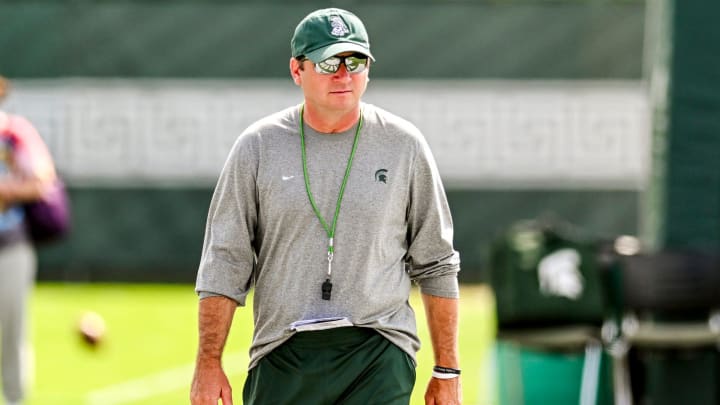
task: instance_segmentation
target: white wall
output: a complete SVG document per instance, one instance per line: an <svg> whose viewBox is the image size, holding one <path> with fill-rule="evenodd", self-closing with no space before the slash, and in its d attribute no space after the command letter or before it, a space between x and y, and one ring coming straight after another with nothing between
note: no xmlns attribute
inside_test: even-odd
<svg viewBox="0 0 720 405"><path fill-rule="evenodd" d="M485 81L479 80L409 81L371 80L365 99L411 120L423 131L431 146L448 188L526 188L641 189L648 178L649 156L649 109L645 88L638 82L598 81ZM96 80L78 79L17 81L13 83L13 91L4 108L29 116L49 143L62 173L71 184L82 186L142 185L175 186L212 186L234 140L246 126L257 118L301 101L301 92L288 80Z"/></svg>

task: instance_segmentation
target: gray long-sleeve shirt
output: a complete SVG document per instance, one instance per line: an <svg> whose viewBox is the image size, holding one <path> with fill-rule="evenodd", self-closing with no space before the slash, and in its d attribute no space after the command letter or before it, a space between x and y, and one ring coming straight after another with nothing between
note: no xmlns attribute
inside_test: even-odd
<svg viewBox="0 0 720 405"><path fill-rule="evenodd" d="M214 295L228 296L243 306L251 286L255 289L253 303L255 328L250 353L250 368L254 367L259 359L292 336L291 323L299 320L336 316L347 317L355 326L373 328L413 357L421 345L416 334L415 315L408 301L412 281L416 282L425 294L454 298L458 296L459 255L452 246L453 226L444 190L429 147L418 129L407 121L370 104L362 104L363 124L356 153L343 197L335 233L332 272L332 299L321 299L321 285L327 276L327 234L310 205L303 176L299 130L299 106L294 106L256 122L239 137L231 151L220 176L210 206L196 288L201 298ZM331 226L339 192L353 143L356 127L338 134L321 134L306 125L304 129L310 187L315 201L327 224Z"/></svg>

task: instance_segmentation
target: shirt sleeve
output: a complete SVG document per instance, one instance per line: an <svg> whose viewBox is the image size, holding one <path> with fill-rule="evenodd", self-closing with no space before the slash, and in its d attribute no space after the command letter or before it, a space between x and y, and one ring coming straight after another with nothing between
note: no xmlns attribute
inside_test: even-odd
<svg viewBox="0 0 720 405"><path fill-rule="evenodd" d="M255 263L255 251L253 247L257 223L257 197L256 182L258 163L258 154L257 137L249 134L242 134L233 146L220 175L210 204L205 233L202 253L197 276L195 289L201 298L216 295L222 295L233 299L240 305L245 305L245 299L250 289Z"/></svg>
<svg viewBox="0 0 720 405"><path fill-rule="evenodd" d="M55 178L56 174L53 160L48 148L36 129L26 118L18 115L8 115L8 122L6 130L9 134L15 149L15 164L21 175L30 178L44 180L51 180Z"/></svg>
<svg viewBox="0 0 720 405"><path fill-rule="evenodd" d="M408 249L406 261L410 278L419 285L422 293L456 299L459 295L457 275L460 269L459 253L453 249L453 225L450 211L445 192L439 173L429 147L423 138L419 138L417 151L411 176L408 216Z"/></svg>

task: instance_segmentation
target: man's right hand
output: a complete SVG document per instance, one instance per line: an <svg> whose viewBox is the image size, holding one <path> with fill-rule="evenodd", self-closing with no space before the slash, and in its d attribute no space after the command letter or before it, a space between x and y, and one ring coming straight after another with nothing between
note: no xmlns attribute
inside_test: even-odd
<svg viewBox="0 0 720 405"><path fill-rule="evenodd" d="M211 296L200 300L198 321L199 325L199 339L198 352L190 397L192 405L217 405L220 398L223 405L232 405L232 399L231 388L227 376L223 370L221 361L223 349L228 335L237 303L231 299L223 296Z"/></svg>
<svg viewBox="0 0 720 405"><path fill-rule="evenodd" d="M220 398L223 405L232 405L232 390L228 379L222 368L219 364L210 366L198 364L196 366L191 388L190 399L192 405L217 405Z"/></svg>

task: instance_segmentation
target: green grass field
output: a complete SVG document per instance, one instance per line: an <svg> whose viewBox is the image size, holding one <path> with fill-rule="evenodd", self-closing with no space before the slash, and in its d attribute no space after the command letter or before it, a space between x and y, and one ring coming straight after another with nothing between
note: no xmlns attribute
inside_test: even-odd
<svg viewBox="0 0 720 405"><path fill-rule="evenodd" d="M197 340L197 299L191 285L79 284L59 284L41 283L36 287L31 305L32 323L32 338L35 363L29 405L187 404ZM493 391L488 368L491 343L494 335L494 311L492 298L488 289L481 286L464 286L461 293L460 344L463 372L463 393L465 405L488 403ZM234 389L236 403L240 404L252 324L251 308L239 308L225 353L224 364ZM411 299L418 317L419 332L424 345L418 355L418 380L411 404L422 404L424 390L433 364L431 350L419 294L415 291ZM81 313L89 310L97 312L105 319L107 330L104 342L94 349L83 342L77 330L77 323Z"/></svg>

